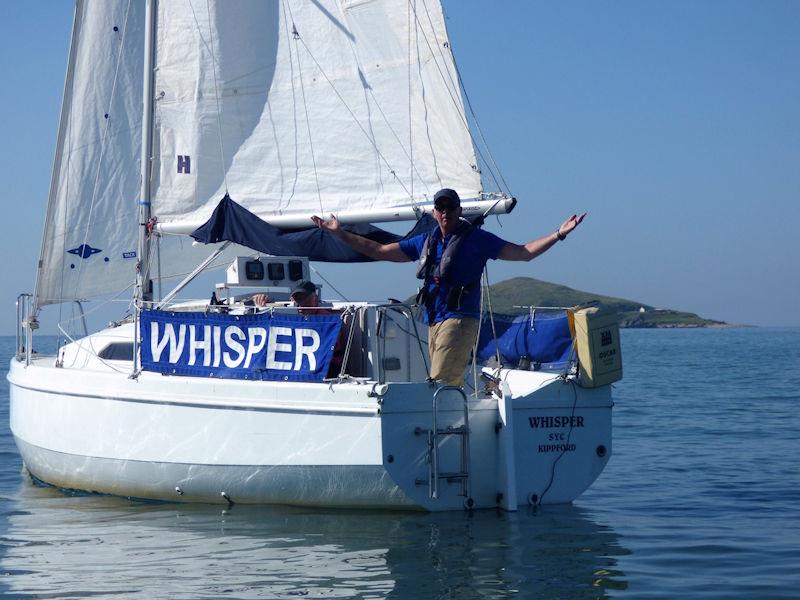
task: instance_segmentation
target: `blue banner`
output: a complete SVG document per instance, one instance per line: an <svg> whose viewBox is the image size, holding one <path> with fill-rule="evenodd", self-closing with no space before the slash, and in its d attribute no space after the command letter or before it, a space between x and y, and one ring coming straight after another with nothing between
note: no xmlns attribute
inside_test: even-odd
<svg viewBox="0 0 800 600"><path fill-rule="evenodd" d="M326 377L341 327L341 318L337 315L277 315L273 314L235 315L157 311L150 310L141 312L141 363L144 370L169 374L220 378L301 381L320 381Z"/></svg>

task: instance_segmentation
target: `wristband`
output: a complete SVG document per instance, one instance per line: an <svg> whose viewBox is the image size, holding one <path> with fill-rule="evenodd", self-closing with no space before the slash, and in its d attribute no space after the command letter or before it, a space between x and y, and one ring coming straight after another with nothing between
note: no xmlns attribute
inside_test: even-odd
<svg viewBox="0 0 800 600"><path fill-rule="evenodd" d="M560 227L558 230L557 228L556 234L559 241L564 241L566 238L566 234L562 234L560 231Z"/></svg>

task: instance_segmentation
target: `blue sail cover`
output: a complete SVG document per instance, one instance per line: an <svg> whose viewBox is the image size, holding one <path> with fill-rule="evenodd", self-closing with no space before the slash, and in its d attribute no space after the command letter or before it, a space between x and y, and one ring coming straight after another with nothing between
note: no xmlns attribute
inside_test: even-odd
<svg viewBox="0 0 800 600"><path fill-rule="evenodd" d="M523 357L533 363L540 363L543 368L559 369L565 366L572 352L573 343L566 313L538 314L532 319L530 315L516 316L494 315L494 322L497 335L497 344L494 338L491 324L487 316L481 325L477 356L480 361L485 361L495 356L498 349L501 357L501 362L507 366L516 366Z"/></svg>
<svg viewBox="0 0 800 600"><path fill-rule="evenodd" d="M311 260L325 262L366 262L375 260L353 250L346 244L327 232L313 226L302 229L281 229L267 223L234 201L227 194L220 202L209 220L190 234L197 242L208 243L216 243L224 241L230 241L273 256L298 256L307 257ZM435 221L427 212L416 223L413 229L403 237L375 227L369 224L343 225L344 229L383 244L395 242L432 230L436 225Z"/></svg>

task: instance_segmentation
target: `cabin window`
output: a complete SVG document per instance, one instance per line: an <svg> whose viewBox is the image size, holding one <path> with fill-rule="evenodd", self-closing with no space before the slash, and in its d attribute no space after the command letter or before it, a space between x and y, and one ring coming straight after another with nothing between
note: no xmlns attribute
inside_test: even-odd
<svg viewBox="0 0 800 600"><path fill-rule="evenodd" d="M110 360L133 361L133 342L114 342L102 349L98 355L100 359Z"/></svg>

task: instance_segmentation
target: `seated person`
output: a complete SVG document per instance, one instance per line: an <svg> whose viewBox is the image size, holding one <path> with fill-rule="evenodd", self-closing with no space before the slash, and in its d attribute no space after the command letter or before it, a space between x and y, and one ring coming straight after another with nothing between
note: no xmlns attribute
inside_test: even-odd
<svg viewBox="0 0 800 600"><path fill-rule="evenodd" d="M298 309L298 314L319 315L330 315L335 314L333 310L323 306L319 296L319 292L315 284L309 280L301 280L295 285L290 294L291 301ZM347 341L347 333L344 321L333 351L333 355L327 376L328 378L337 377L340 373ZM253 300L256 306L263 307L272 300L268 295L262 293L254 295Z"/></svg>
<svg viewBox="0 0 800 600"><path fill-rule="evenodd" d="M291 292L290 297L294 305L298 307L298 314L308 314L329 315L334 313L328 308L323 308L316 285L309 280L301 280L295 286Z"/></svg>
<svg viewBox="0 0 800 600"><path fill-rule="evenodd" d="M294 306L299 307L298 314L333 314L333 311L327 308L323 308L316 285L309 280L301 280L295 285L290 294L290 298ZM253 296L252 300L257 307L263 307L274 301L268 294L258 293ZM304 308L316 310L303 310Z"/></svg>

